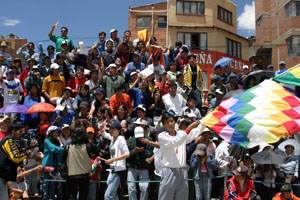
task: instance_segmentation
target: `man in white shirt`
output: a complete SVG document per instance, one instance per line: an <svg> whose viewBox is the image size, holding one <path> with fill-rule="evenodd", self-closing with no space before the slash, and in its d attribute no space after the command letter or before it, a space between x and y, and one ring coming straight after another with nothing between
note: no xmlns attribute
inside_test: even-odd
<svg viewBox="0 0 300 200"><path fill-rule="evenodd" d="M4 102L3 106L6 106L12 104L18 104L19 101L21 101L22 95L24 91L23 92L23 88L19 80L19 79L14 78L14 73L11 69L7 69L6 73L7 79L8 80L3 80L1 76L0 79L2 83L2 86L1 86L4 91L3 93L4 95Z"/></svg>
<svg viewBox="0 0 300 200"><path fill-rule="evenodd" d="M160 74L164 74L163 73L165 70L163 66L159 64L160 60L160 55L157 54L153 56L153 63L147 67L152 70L155 76L155 82L159 82Z"/></svg>
<svg viewBox="0 0 300 200"><path fill-rule="evenodd" d="M169 86L169 93L163 96L163 103L164 101L166 111L168 112L172 110L177 116L181 116L182 113L184 109L185 106L186 108L186 102L182 95L178 94L177 93L177 84L173 82Z"/></svg>
<svg viewBox="0 0 300 200"><path fill-rule="evenodd" d="M168 113L165 113L162 117L162 121L163 125L166 130L158 135L158 139L160 147L161 160L163 165L163 168L161 176L161 181L159 191L159 195L158 199L163 200L184 199L188 199L188 178L186 162L186 145L192 141L201 134L205 126L204 126L197 121L184 131L175 131L175 122L176 124L175 116ZM197 126L197 128L193 128Z"/></svg>

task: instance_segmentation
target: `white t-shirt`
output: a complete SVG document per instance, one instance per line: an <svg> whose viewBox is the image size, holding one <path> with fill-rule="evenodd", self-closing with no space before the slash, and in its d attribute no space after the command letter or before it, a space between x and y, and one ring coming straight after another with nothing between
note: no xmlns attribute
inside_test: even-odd
<svg viewBox="0 0 300 200"><path fill-rule="evenodd" d="M129 153L129 151L125 138L122 136L118 136L117 140L115 142L114 139L109 133L104 132L102 135L105 138L111 140L110 148L110 152L111 158L116 158L126 153L130 154ZM111 166L113 166L116 172L126 170L126 159L121 159L123 160L119 160L112 163Z"/></svg>
<svg viewBox="0 0 300 200"><path fill-rule="evenodd" d="M165 70L163 66L159 64L160 65L154 66L153 65L153 64L149 65L148 68L152 70L154 74L155 78L155 81L158 82L159 82L159 78L160 76L155 73L155 71L159 71L159 74L162 74Z"/></svg>
<svg viewBox="0 0 300 200"><path fill-rule="evenodd" d="M4 90L3 94L4 98L4 106L6 106L12 104L17 104L19 100L20 93L23 93L24 91L22 86L19 80L18 79L15 79L11 80L3 80L2 87L3 91Z"/></svg>
<svg viewBox="0 0 300 200"><path fill-rule="evenodd" d="M167 94L163 96L163 103L164 101L166 111L169 112L171 110L173 110L174 111L176 115L181 116L181 115L184 110L182 109L186 106L186 102L185 99L181 96L183 95L178 94L177 93L175 97L173 97L169 94Z"/></svg>

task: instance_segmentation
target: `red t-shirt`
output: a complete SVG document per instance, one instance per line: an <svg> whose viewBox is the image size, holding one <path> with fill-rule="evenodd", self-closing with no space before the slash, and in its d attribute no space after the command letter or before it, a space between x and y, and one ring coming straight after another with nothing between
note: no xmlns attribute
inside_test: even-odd
<svg viewBox="0 0 300 200"><path fill-rule="evenodd" d="M117 95L115 94L111 97L110 102L110 107L112 111L112 115L114 116L118 114L118 108L120 104L122 104L126 105L128 109L128 111L129 115L132 111L132 105L131 101L130 96L124 93L122 93L122 97L117 97Z"/></svg>
<svg viewBox="0 0 300 200"><path fill-rule="evenodd" d="M1 140L8 135L9 135L9 131L7 130L8 131L4 131L0 129L0 140Z"/></svg>
<svg viewBox="0 0 300 200"><path fill-rule="evenodd" d="M77 92L76 93L72 93L72 97L75 97L79 92L80 86L85 83L88 79L85 77L84 77L80 79L79 80L76 76L75 78L70 79L68 86L69 87L73 90L77 90Z"/></svg>

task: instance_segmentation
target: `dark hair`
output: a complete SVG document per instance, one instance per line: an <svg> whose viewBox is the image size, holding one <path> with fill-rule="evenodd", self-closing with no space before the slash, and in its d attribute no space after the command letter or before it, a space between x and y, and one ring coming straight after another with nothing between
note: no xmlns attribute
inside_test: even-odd
<svg viewBox="0 0 300 200"><path fill-rule="evenodd" d="M140 43L144 44L144 41L140 40L137 42L137 47L139 44Z"/></svg>
<svg viewBox="0 0 300 200"><path fill-rule="evenodd" d="M78 127L72 132L71 137L71 144L76 145L80 145L89 143L88 142L88 137L83 127Z"/></svg>
<svg viewBox="0 0 300 200"><path fill-rule="evenodd" d="M50 47L51 48L55 49L56 48L52 45L50 45L47 47L47 51Z"/></svg>
<svg viewBox="0 0 300 200"><path fill-rule="evenodd" d="M96 114L99 110L102 114L105 114L106 110L104 107L100 106L101 107L97 107L95 112Z"/></svg>
<svg viewBox="0 0 300 200"><path fill-rule="evenodd" d="M149 39L152 40L157 41L157 40L155 36L153 36Z"/></svg>
<svg viewBox="0 0 300 200"><path fill-rule="evenodd" d="M62 59L60 58L64 59L64 55L60 53L56 55L56 60L58 59Z"/></svg>
<svg viewBox="0 0 300 200"><path fill-rule="evenodd" d="M66 27L61 27L61 30L64 29L68 32L68 28Z"/></svg>
<svg viewBox="0 0 300 200"><path fill-rule="evenodd" d="M10 134L12 133L12 130L16 131L22 129L23 127L20 123L16 122L14 122L10 124L8 129Z"/></svg>
<svg viewBox="0 0 300 200"><path fill-rule="evenodd" d="M34 85L37 89L37 97L40 103L41 99L41 92L40 88L38 84L34 82L31 82L31 86L28 94L31 96L33 96L32 92L31 91L32 87L34 87Z"/></svg>
<svg viewBox="0 0 300 200"><path fill-rule="evenodd" d="M88 91L87 95L85 96L89 98L90 97L90 93L89 86L86 84L82 84L81 86L80 84L79 95L81 97L83 97L81 93L81 89L84 88Z"/></svg>
<svg viewBox="0 0 300 200"><path fill-rule="evenodd" d="M170 83L168 88L170 88L174 86L176 86L177 89L177 84L174 82L172 82Z"/></svg>
<svg viewBox="0 0 300 200"><path fill-rule="evenodd" d="M90 77L92 74L93 73L97 73L98 74L99 73L98 70L94 69L93 68L90 72Z"/></svg>
<svg viewBox="0 0 300 200"><path fill-rule="evenodd" d="M181 47L183 44L181 41L176 41L175 44L175 46L177 46Z"/></svg>
<svg viewBox="0 0 300 200"><path fill-rule="evenodd" d="M122 85L118 86L120 87L115 88L114 92L115 91L116 92L122 90L123 91L124 90L124 86Z"/></svg>
<svg viewBox="0 0 300 200"><path fill-rule="evenodd" d="M28 45L30 45L30 43L33 47L34 49L35 47L35 46L33 42L29 42Z"/></svg>
<svg viewBox="0 0 300 200"><path fill-rule="evenodd" d="M126 113L128 110L128 109L126 105L125 104L121 104L117 107L119 108L120 106Z"/></svg>
<svg viewBox="0 0 300 200"><path fill-rule="evenodd" d="M127 32L131 33L131 31L130 30L126 30L125 29L124 34Z"/></svg>
<svg viewBox="0 0 300 200"><path fill-rule="evenodd" d="M160 55L159 54L155 54L153 57L153 60L160 60Z"/></svg>
<svg viewBox="0 0 300 200"><path fill-rule="evenodd" d="M169 112L167 112L163 114L162 117L162 124L164 124L166 120L170 119L168 118L173 118L176 122L176 117L173 113Z"/></svg>
<svg viewBox="0 0 300 200"><path fill-rule="evenodd" d="M102 35L106 36L106 33L102 31L102 32L99 33L98 36Z"/></svg>
<svg viewBox="0 0 300 200"><path fill-rule="evenodd" d="M78 69L82 72L84 72L84 68L81 66L76 66L75 70L77 71Z"/></svg>
<svg viewBox="0 0 300 200"><path fill-rule="evenodd" d="M107 40L106 45L109 43L113 44L114 43L110 40Z"/></svg>

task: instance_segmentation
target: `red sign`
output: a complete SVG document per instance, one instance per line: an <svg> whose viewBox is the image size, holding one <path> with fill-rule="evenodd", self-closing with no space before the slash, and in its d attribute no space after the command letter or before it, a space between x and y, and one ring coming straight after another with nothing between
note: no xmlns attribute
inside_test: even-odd
<svg viewBox="0 0 300 200"><path fill-rule="evenodd" d="M214 73L213 67L216 62L220 59L224 57L228 57L233 59L234 61L230 64L233 72L237 73L237 74L241 72L244 65L248 65L249 67L249 62L245 60L233 57L223 53L215 51L207 51L191 50L191 53L197 55L197 64L199 64L201 66L202 70L207 72L207 80L208 88L209 90L210 82L210 78L209 78L211 73Z"/></svg>

